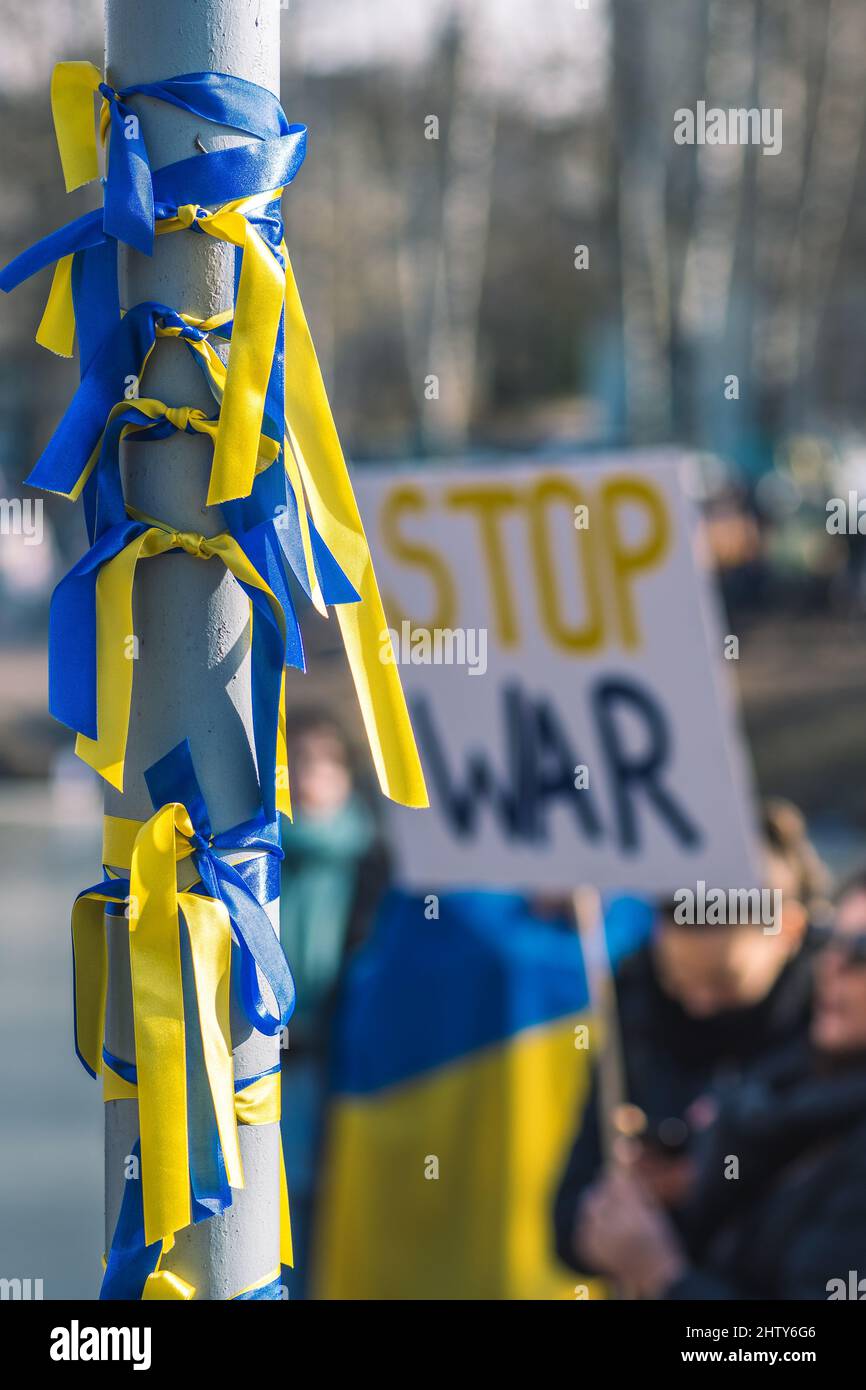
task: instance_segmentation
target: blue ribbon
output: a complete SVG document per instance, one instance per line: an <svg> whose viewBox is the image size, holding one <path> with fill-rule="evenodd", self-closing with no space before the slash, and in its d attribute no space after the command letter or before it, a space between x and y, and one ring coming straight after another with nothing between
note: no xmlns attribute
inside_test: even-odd
<svg viewBox="0 0 866 1390"><path fill-rule="evenodd" d="M272 1036L290 1021L295 1003L295 983L264 906L279 896L279 824L261 815L214 835L187 738L145 772L145 779L155 810L172 801L183 802L193 823L192 860L200 880L189 891L219 899L227 909L234 935L232 976L243 1011L253 1028ZM188 1099L190 1202L194 1224L230 1208L232 1200L203 1056L200 1029L186 1028L186 1092ZM146 1246L139 1140L132 1151L139 1162L139 1177L128 1177L100 1291L100 1301L139 1300L164 1248L160 1240ZM197 1002L186 922L180 908L183 1005L190 1018L197 1016ZM111 899L106 908L108 915L124 915L129 893L129 878L108 878L90 890ZM133 1086L139 1081L135 1066L103 1049L104 1063ZM254 851L256 858L230 866L219 852ZM239 1092L279 1067L234 1082ZM269 1291L257 1290L248 1297L278 1298L278 1284ZM265 1000L261 980L271 992L275 1009Z"/></svg>
<svg viewBox="0 0 866 1390"><path fill-rule="evenodd" d="M240 130L262 140L288 134L291 130L277 98L266 89L239 78L219 73L193 73L156 83L138 84L116 91L103 82L98 89L109 103L111 129L104 203L104 231L149 256L154 250L154 188L148 154L138 119L126 102L132 96L143 95L172 104L215 124Z"/></svg>
<svg viewBox="0 0 866 1390"><path fill-rule="evenodd" d="M281 1299L281 1280L277 1278L267 1284L236 1296L230 1301L276 1301Z"/></svg>
<svg viewBox="0 0 866 1390"><path fill-rule="evenodd" d="M119 447L123 429L130 424L137 427L129 439L134 443L162 440L177 431L177 426L166 418L154 419L143 413L132 400L127 408L117 413L104 430L101 447L87 500L92 522L89 532L92 540L98 539L108 529L126 520L119 456ZM275 514L264 519L273 521L282 552L307 596L312 596L304 555L298 512L293 491L287 489L281 455L267 472L275 471L278 482L271 505ZM315 568L325 603L329 605L360 601L360 597L321 538L312 521L308 519ZM260 487L255 500L245 499L223 504L222 509L230 533L241 541L246 536L249 544L256 545L256 540L247 536L261 523L264 504ZM186 433L196 433L191 425L186 425ZM256 549L265 561L261 545Z"/></svg>
<svg viewBox="0 0 866 1390"><path fill-rule="evenodd" d="M278 823L260 815L228 831L214 835L206 803L194 769L189 742L185 739L144 773L154 808L176 801L184 804L194 828L192 861L200 881L189 891L219 899L228 911L234 935L237 969L232 972L243 1011L253 1027L271 1037L287 1024L294 1010L295 994L291 973L264 905L279 896L279 861L282 857ZM225 1211L232 1201L202 1053L200 1029L187 1027L187 1096L192 1214L194 1223ZM162 1250L162 1241L145 1246L141 1179L129 1177L126 1183L100 1294L101 1301L140 1300L147 1278L157 1267ZM181 949L185 1011L195 1018L197 1006L187 930L181 907ZM107 879L94 890L110 898L115 912L123 912L129 891L128 879ZM128 1082L137 1084L136 1067L103 1049L105 1063ZM257 857L234 867L222 858L221 852L255 851ZM235 1082L235 1090L239 1092L279 1067ZM265 1001L262 980L274 998L275 1009ZM257 1291L249 1297L276 1297L276 1292ZM139 1141L132 1152L141 1162Z"/></svg>
<svg viewBox="0 0 866 1390"><path fill-rule="evenodd" d="M145 1245L140 1143L137 1138L131 1152L137 1161L139 1177L126 1177L121 1206L112 1239L99 1296L99 1301L141 1301L148 1276L157 1270L164 1246L162 1240ZM226 1188L227 1200L221 1205L207 1199L201 1200L197 1192L197 1178L193 1160L194 1151L202 1146L202 1140L197 1145L190 1134L191 1196L194 1223L218 1214L231 1205L231 1188ZM280 1278L266 1285L236 1296L237 1301L280 1299ZM122 1062L104 1050L105 1061L114 1071L136 1084L136 1070L132 1064ZM271 1073L273 1068L234 1083L236 1093ZM214 1137L218 1161L222 1159L217 1132Z"/></svg>
<svg viewBox="0 0 866 1390"><path fill-rule="evenodd" d="M137 1138L131 1152L137 1163L139 1177L126 1176L120 1210L113 1235L99 1296L100 1301L140 1301L149 1275L155 1271L162 1253L162 1240L146 1245L144 1238L143 1191L140 1173L141 1169L140 1142Z"/></svg>
<svg viewBox="0 0 866 1390"><path fill-rule="evenodd" d="M54 718L92 739L97 736L97 673L96 586L100 568L149 527L147 523L129 519L108 528L58 584L52 597L49 618L49 708ZM238 580L253 606L251 649L253 734L265 813L272 819L276 815L274 778L282 667L286 665L305 670L302 636L283 565L283 552L275 523L270 520L235 538L271 589L285 614L286 634L284 639L265 593Z"/></svg>
<svg viewBox="0 0 866 1390"><path fill-rule="evenodd" d="M158 325L177 328L184 344L203 340L207 335L201 330L186 324L179 314L165 305L152 301L145 301L131 309L102 343L81 381L48 444L25 481L30 486L67 494L74 488L99 440L111 409L123 398L127 377L140 377L146 359L156 340Z"/></svg>
<svg viewBox="0 0 866 1390"><path fill-rule="evenodd" d="M73 220L30 246L0 270L0 290L8 293L43 269L67 255L73 255L73 295L82 374L86 370L96 350L120 318L117 279L117 240L111 235L102 208ZM294 180L306 154L306 126L293 124L278 138L244 143L230 149L192 157L165 167L153 175L151 203L156 220L174 218L179 206L192 203L210 207L286 186ZM276 252L284 233L277 199L266 209L251 215L249 219Z"/></svg>
<svg viewBox="0 0 866 1390"><path fill-rule="evenodd" d="M203 206L219 206L227 202L283 187L292 182L303 162L306 150L306 127L299 124L278 140L253 143L190 158L165 167L153 176L154 216L162 221L175 217L180 206L194 203ZM38 241L10 261L0 272L0 289L8 293L38 272L67 255L90 250L108 243L116 249L116 239L105 229L101 208L72 220ZM278 245L282 235L276 235L276 219L271 212L266 220L261 214L253 214L250 219L270 243Z"/></svg>
<svg viewBox="0 0 866 1390"><path fill-rule="evenodd" d="M171 802L180 802L186 807L194 828L192 861L201 881L195 890L222 901L229 913L240 953L240 1001L247 1019L259 1032L272 1037L287 1025L294 1009L295 991L290 971L272 923L240 870L222 858L219 852L253 850L271 855L276 864L282 857L276 817L259 816L227 832L214 835L206 804L194 770L189 742L185 739L145 772L145 779L155 810ZM262 992L259 974L267 983L277 1008L271 1008Z"/></svg>

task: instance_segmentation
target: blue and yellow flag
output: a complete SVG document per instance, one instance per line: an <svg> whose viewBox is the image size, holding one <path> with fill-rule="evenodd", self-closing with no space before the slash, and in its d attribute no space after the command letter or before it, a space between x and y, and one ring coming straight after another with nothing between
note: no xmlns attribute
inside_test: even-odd
<svg viewBox="0 0 866 1390"><path fill-rule="evenodd" d="M334 1085L324 1165L313 1277L315 1296L328 1299L574 1299L575 1279L553 1253L551 1207L560 1175L589 1090L590 1050L586 1049L587 985L577 933L565 923L538 921L521 897L490 893L453 893L434 900L394 893L386 901L373 939L355 960L346 980L336 1025ZM614 960L636 944L648 930L648 912L626 899L608 922L608 942Z"/></svg>

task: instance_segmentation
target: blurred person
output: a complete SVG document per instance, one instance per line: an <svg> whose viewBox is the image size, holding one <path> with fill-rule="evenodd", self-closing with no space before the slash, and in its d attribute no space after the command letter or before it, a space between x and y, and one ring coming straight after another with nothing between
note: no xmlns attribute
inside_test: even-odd
<svg viewBox="0 0 866 1390"><path fill-rule="evenodd" d="M706 503L702 513L702 526L726 608L735 610L738 615L755 615L762 607L766 597L768 570L763 520L744 486L731 481Z"/></svg>
<svg viewBox="0 0 866 1390"><path fill-rule="evenodd" d="M296 715L286 732L293 819L283 818L280 937L295 980L297 1003L289 1028L289 1047L283 1054L282 1079L283 1140L291 1208L295 1266L289 1280L290 1298L304 1297L306 1291L311 1228L314 1212L315 1180L325 1111L331 1021L334 1001L348 955L365 940L388 877L387 858L372 812L357 791L349 743L338 722L326 714L313 710Z"/></svg>
<svg viewBox="0 0 866 1390"><path fill-rule="evenodd" d="M628 1145L629 1159L647 1191L666 1207L675 1208L685 1200L693 1174L692 1137L711 1118L705 1095L723 1078L735 1079L758 1060L778 1053L808 1032L813 990L814 935L808 931L810 910L826 888L826 871L808 839L803 818L791 804L772 801L764 810L763 829L766 883L782 893L780 930L765 934L760 924L678 925L670 908L661 914L650 941L622 963L615 980L626 1089L625 1119L643 1132ZM598 1179L604 1164L596 1083L558 1190L554 1210L555 1241L560 1258L582 1273L593 1273L591 1252L581 1247L579 1214L585 1190Z"/></svg>
<svg viewBox="0 0 866 1390"><path fill-rule="evenodd" d="M584 1195L577 1222L577 1244L594 1266L641 1297L675 1300L750 1299L866 1299L866 978L866 875L863 871L841 891L834 924L817 959L814 1015L807 1040L757 1067L742 1084L721 1088L716 1119L702 1136L690 1198L674 1220L633 1170L612 1171Z"/></svg>

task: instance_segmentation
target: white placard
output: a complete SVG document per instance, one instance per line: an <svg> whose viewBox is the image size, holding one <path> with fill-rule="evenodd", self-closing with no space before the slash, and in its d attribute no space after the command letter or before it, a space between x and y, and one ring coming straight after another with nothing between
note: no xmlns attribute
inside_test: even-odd
<svg viewBox="0 0 866 1390"><path fill-rule="evenodd" d="M701 879L720 888L758 883L750 782L730 698L724 634L709 575L696 554L697 518L680 485L680 463L669 455L631 453L580 463L543 460L506 467L359 469L354 480L392 633L382 641L382 659L397 658L430 791L430 811L389 810L403 881L417 888L470 886L564 891L585 883L607 890L665 894Z"/></svg>

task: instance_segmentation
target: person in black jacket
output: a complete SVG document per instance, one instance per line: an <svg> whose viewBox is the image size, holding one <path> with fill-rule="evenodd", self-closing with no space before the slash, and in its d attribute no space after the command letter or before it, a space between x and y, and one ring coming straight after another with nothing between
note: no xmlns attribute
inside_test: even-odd
<svg viewBox="0 0 866 1390"><path fill-rule="evenodd" d="M806 1045L796 1045L757 1069L742 1083L719 1090L717 1118L703 1134L690 1196L674 1220L633 1173L623 1169L609 1174L583 1195L578 1240L590 1259L612 1279L639 1296L660 1299L866 1299L866 885L863 874L841 894L835 925L817 963L814 1019Z"/></svg>
<svg viewBox="0 0 866 1390"><path fill-rule="evenodd" d="M703 1097L719 1082L736 1079L760 1059L775 1056L807 1035L811 1010L813 941L807 929L810 908L824 889L826 874L807 838L802 816L786 803L772 803L765 809L764 828L768 881L782 892L781 930L767 935L759 924L680 927L669 913L661 919L650 943L624 962L615 980L628 1100L643 1125L642 1139L629 1144L629 1159L644 1188L661 1204L674 1209L683 1201L694 1171L693 1134L707 1118ZM595 1081L554 1205L556 1250L564 1262L585 1275L599 1270L580 1239L581 1200L604 1168Z"/></svg>

